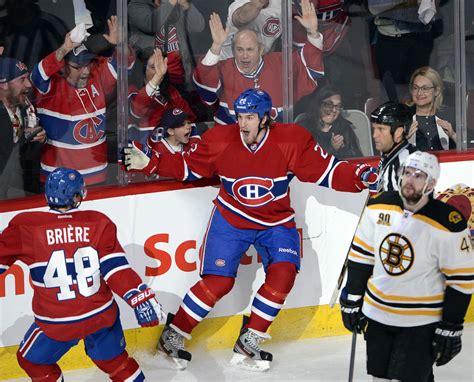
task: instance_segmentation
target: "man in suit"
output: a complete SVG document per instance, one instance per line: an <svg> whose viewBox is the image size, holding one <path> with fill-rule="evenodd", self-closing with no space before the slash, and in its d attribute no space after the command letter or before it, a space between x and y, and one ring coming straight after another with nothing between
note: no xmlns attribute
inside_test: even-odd
<svg viewBox="0 0 474 382"><path fill-rule="evenodd" d="M27 194L39 192L39 157L42 143L46 140L45 132L38 124L35 109L28 97L32 87L27 67L21 62L12 58L0 57L0 199L23 196Z"/></svg>

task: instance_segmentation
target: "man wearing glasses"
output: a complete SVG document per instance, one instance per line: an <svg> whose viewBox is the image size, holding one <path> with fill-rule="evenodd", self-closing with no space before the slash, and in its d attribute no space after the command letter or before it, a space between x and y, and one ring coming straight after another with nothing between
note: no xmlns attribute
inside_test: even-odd
<svg viewBox="0 0 474 382"><path fill-rule="evenodd" d="M115 89L117 76L115 57L109 58L97 56L89 51L75 36L71 31L66 35L62 46L39 62L32 71L31 78L34 88L40 119L47 133L47 140L41 160L41 182L45 181L49 173L59 167L68 167L79 171L88 185L100 183L106 181L107 169L106 118L107 96ZM103 36L111 44L116 45L118 40L118 28L116 16L112 16L108 21L109 33Z"/></svg>

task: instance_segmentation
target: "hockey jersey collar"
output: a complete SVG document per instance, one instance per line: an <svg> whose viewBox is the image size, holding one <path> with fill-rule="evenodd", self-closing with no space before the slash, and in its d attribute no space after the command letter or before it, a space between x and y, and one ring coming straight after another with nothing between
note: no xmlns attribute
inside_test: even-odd
<svg viewBox="0 0 474 382"><path fill-rule="evenodd" d="M243 139L242 134L239 133L241 141L243 145L251 154L255 154L261 149L268 138L270 133L270 128L266 128L266 130L263 139L257 144L250 145L250 146L245 143Z"/></svg>

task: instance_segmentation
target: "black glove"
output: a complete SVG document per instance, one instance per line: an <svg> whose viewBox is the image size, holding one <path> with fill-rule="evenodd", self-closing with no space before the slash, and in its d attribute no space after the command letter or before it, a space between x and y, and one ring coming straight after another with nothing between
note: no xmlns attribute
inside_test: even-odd
<svg viewBox="0 0 474 382"><path fill-rule="evenodd" d="M462 345L461 337L463 330L463 324L455 324L443 321L438 323L433 340L433 353L436 362L436 366L441 366L448 363L453 358L461 351Z"/></svg>
<svg viewBox="0 0 474 382"><path fill-rule="evenodd" d="M343 288L341 293L340 300L341 311L343 323L346 329L352 332L360 333L364 332L367 325L367 318L363 315L362 310L363 300L362 296L358 301L352 301L347 298L348 294L346 288Z"/></svg>

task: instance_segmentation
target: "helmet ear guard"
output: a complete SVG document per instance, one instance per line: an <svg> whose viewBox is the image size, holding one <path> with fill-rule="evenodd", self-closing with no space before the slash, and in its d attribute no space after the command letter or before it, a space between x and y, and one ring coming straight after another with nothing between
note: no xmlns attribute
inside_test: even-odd
<svg viewBox="0 0 474 382"><path fill-rule="evenodd" d="M86 196L87 191L83 177L78 171L64 167L60 167L51 172L48 177L45 184L45 195L47 203L51 208L72 207L77 207ZM76 196L80 197L79 201L76 200Z"/></svg>
<svg viewBox="0 0 474 382"><path fill-rule="evenodd" d="M266 114L270 118L272 107L272 101L270 95L266 92L262 90L258 89L247 89L238 96L234 103L234 110L236 114L241 113L257 113L260 119L263 119Z"/></svg>
<svg viewBox="0 0 474 382"><path fill-rule="evenodd" d="M413 119L412 114L408 106L390 101L388 101L377 108L372 112L370 118L372 123L384 124L390 126L390 131L393 137L396 130L400 127L402 127L404 132L404 136L407 135L411 125Z"/></svg>

